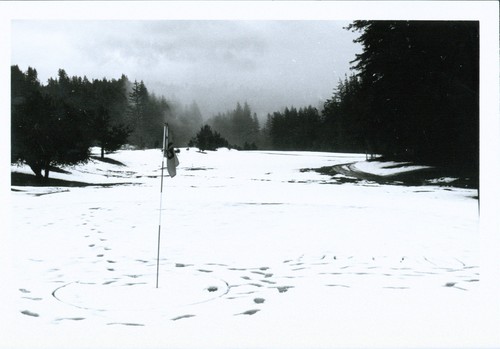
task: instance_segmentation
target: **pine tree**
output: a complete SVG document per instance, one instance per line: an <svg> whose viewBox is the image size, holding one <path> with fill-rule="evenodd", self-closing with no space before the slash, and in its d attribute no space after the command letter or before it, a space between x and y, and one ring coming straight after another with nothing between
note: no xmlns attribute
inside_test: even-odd
<svg viewBox="0 0 500 349"><path fill-rule="evenodd" d="M253 148L257 147L260 135L259 125L256 114L252 114L249 104L246 101L242 107L238 101L235 109L222 114L220 113L210 119L209 124L216 130L225 136L230 143L236 147L241 148L245 148L245 143Z"/></svg>
<svg viewBox="0 0 500 349"><path fill-rule="evenodd" d="M355 41L363 45L363 52L357 55L353 63L361 80L366 108L370 110L367 121L368 125L368 139L377 145L377 151L392 156L400 156L443 165L465 167L477 170L479 151L479 22L429 21L357 21L349 26L350 30L361 31L361 36Z"/></svg>
<svg viewBox="0 0 500 349"><path fill-rule="evenodd" d="M69 79L63 69L59 71L59 78L62 82L60 87L52 80L52 90L45 91L38 80L36 70L29 68L26 74L22 73L17 66L11 66L12 76L12 96L11 103L12 109L11 120L12 146L11 161L25 161L31 168L37 177L42 177L42 170L45 170L45 178L49 178L49 172L52 166L59 165L74 164L88 160L90 154L89 149L91 144L84 112L66 101L70 98Z"/></svg>
<svg viewBox="0 0 500 349"><path fill-rule="evenodd" d="M132 131L130 138L131 143L142 148L146 148L145 131L145 117L147 105L149 101L149 93L143 81L138 82L135 80L132 86L131 92L130 92L128 97L129 101L128 115L129 121Z"/></svg>
<svg viewBox="0 0 500 349"><path fill-rule="evenodd" d="M196 135L197 136L190 141L190 146L194 146L198 147L201 151L210 150L215 150L221 147L229 147L228 141L221 136L217 131L213 131L209 125L204 125Z"/></svg>
<svg viewBox="0 0 500 349"><path fill-rule="evenodd" d="M368 152L367 119L369 116L369 111L366 107L367 103L361 87L361 80L356 75L352 75L340 81L337 86L332 97L326 101L322 112L323 118L323 126L321 134L321 141L324 147L331 150L342 152Z"/></svg>

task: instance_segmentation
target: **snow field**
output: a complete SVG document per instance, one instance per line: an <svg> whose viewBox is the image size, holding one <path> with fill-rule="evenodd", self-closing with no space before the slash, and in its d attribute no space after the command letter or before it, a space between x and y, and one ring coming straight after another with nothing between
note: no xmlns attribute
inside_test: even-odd
<svg viewBox="0 0 500 349"><path fill-rule="evenodd" d="M328 177L306 169L364 160L364 155L297 152L240 152L225 149L205 154L182 148L177 177L164 179L159 288L155 289L161 153L157 150L121 151L109 156L127 166L120 166L96 161L69 169L71 174L53 173L53 177L93 183L119 183L123 185L58 188L15 187L11 199L11 227L8 253L11 261L8 293L13 302L1 305L10 335L4 342L13 347L64 347L71 343L73 347L282 347L293 348L318 347L485 346L495 342L493 322L483 321L481 313L485 306L481 299L478 216L475 190L428 186L412 187L382 185L371 182L332 184ZM28 171L20 166L14 171Z"/></svg>

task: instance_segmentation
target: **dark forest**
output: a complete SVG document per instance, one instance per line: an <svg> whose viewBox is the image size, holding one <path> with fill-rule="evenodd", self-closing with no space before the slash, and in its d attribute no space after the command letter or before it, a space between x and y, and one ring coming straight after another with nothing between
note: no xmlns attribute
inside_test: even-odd
<svg viewBox="0 0 500 349"><path fill-rule="evenodd" d="M91 146L101 147L101 157L126 145L140 149L161 147L162 141L162 124L170 123L178 147L199 145L199 141L211 142L210 136L218 138L208 149L224 146L240 149L292 150L350 152L382 155L386 158L402 160L477 173L479 158L479 23L468 21L355 21L345 29L360 33L356 42L362 45L362 52L351 61L352 74L332 86L332 95L321 108L310 106L287 106L278 111L271 111L261 121L245 101L236 101L235 109L219 113L204 120L196 101L186 107L150 92L144 82L130 81L124 74L118 79L95 79L90 81L85 77L69 77L63 69L45 84L39 82L35 67L23 72L16 66L11 66L11 108L12 162L25 161L38 177L48 177L53 166L83 162L89 159Z"/></svg>

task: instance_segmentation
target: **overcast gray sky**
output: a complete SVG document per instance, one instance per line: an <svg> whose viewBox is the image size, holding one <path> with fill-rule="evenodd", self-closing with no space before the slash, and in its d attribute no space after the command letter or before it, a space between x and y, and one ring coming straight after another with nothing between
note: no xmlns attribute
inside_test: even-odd
<svg viewBox="0 0 500 349"><path fill-rule="evenodd" d="M59 68L64 68L69 75L86 76L90 78L119 78L123 72L130 80L144 80L148 89L169 99L174 98L185 104L196 101L205 117L234 108L237 101L249 103L253 111L262 116L287 106L317 105L319 101L330 97L338 81L349 73L349 63L360 50L360 46L352 42L359 35L343 29L350 22L340 21L211 21L205 20L131 21L33 20L29 21L15 20L12 24L12 64L18 64L23 71L29 66L36 68L41 82L45 84L49 77L55 77Z"/></svg>

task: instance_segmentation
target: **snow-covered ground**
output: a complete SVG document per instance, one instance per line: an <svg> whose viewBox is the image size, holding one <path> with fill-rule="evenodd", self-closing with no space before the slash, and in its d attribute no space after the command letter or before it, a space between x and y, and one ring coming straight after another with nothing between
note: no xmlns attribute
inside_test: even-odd
<svg viewBox="0 0 500 349"><path fill-rule="evenodd" d="M52 173L50 177L96 184L88 187L12 187L10 202L10 228L5 237L5 258L9 263L2 287L5 301L0 304L2 323L0 347L53 348L142 348L165 347L234 348L431 347L478 347L499 345L495 315L482 284L477 190L432 186L415 187L382 185L368 181L348 183L305 169L354 162L359 170L381 174L385 168L364 162L364 155L302 152L240 152L226 149L205 153L182 149L176 178L165 178L163 194L160 198L161 151L120 151L109 156L126 166L92 160L88 164L66 168L71 174ZM162 201L159 288L155 287L160 200ZM12 171L30 173L29 167L13 166Z"/></svg>
<svg viewBox="0 0 500 349"><path fill-rule="evenodd" d="M429 168L429 166L413 165L406 163L400 163L392 161L387 161L382 163L377 161L365 161L356 163L353 167L361 171L381 176L385 176L411 171L419 170Z"/></svg>

